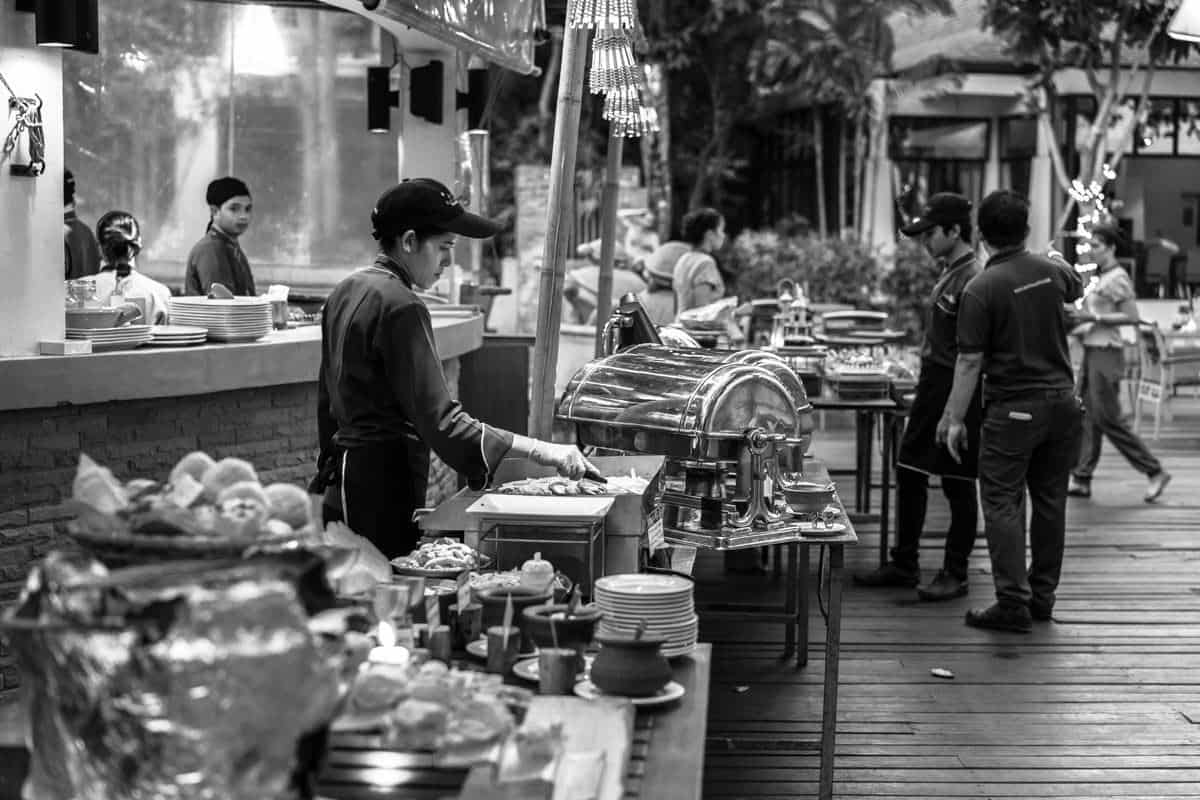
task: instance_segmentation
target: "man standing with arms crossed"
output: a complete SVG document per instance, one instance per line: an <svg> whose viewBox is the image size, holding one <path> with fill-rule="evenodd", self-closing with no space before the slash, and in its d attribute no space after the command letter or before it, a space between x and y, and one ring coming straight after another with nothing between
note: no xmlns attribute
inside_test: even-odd
<svg viewBox="0 0 1200 800"><path fill-rule="evenodd" d="M929 475L938 476L951 513L942 568L929 583L916 588L919 599L930 601L953 599L967 594L967 563L976 539L978 512L976 481L981 408L978 390L974 393L965 416L967 431L966 457L955 459L936 442L936 429L949 395L957 357L957 320L963 289L980 272L971 243L971 204L964 196L948 192L933 195L919 217L901 231L921 244L943 268L932 293L921 357L920 376L897 459L897 541L887 564L872 572L855 576L855 582L864 586L916 586L919 582L919 544L926 517Z"/></svg>
<svg viewBox="0 0 1200 800"><path fill-rule="evenodd" d="M977 223L990 257L984 271L965 287L957 324L958 353L953 386L936 434L956 459L961 459L967 434L964 418L981 372L984 376L984 409L978 470L984 521L997 598L993 606L967 611L966 624L976 627L1019 632L1031 632L1033 619L1050 620L1065 547L1065 510L1069 473L1077 456L1082 427L1082 413L1075 394L1067 344L1067 322L1064 306L1081 297L1081 282L1068 264L1030 253L1026 248L1029 206L1024 197L1003 189L986 196L979 209ZM1028 531L1032 558L1026 567L1026 490L1032 510Z"/></svg>

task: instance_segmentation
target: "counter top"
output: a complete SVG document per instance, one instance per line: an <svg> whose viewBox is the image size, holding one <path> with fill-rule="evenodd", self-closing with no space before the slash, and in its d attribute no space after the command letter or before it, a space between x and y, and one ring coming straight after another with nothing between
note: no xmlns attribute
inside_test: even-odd
<svg viewBox="0 0 1200 800"><path fill-rule="evenodd" d="M271 333L259 342L231 344L212 343L188 348L156 348L145 346L132 350L64 356L25 356L0 359L0 411L88 404L120 400L197 395L231 390L316 381L320 360L320 326L310 325ZM435 314L432 320L436 345L443 360L457 357L481 347L484 327L482 315L440 317Z"/></svg>

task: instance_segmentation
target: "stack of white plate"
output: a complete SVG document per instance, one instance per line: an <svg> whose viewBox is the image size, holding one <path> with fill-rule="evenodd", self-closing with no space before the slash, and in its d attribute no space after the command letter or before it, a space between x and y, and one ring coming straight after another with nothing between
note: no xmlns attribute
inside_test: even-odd
<svg viewBox="0 0 1200 800"><path fill-rule="evenodd" d="M207 338L208 332L206 328L193 326L177 325L154 325L151 331L152 336L151 345L159 347L182 347L203 344Z"/></svg>
<svg viewBox="0 0 1200 800"><path fill-rule="evenodd" d="M264 297L240 297L232 299L211 299L199 297L177 297L170 300L170 321L174 324L207 328L207 339L224 342L249 342L259 340L272 330L270 302Z"/></svg>
<svg viewBox="0 0 1200 800"><path fill-rule="evenodd" d="M595 604L604 612L596 632L601 635L614 636L632 636L643 619L647 625L644 636L665 639L662 651L668 657L686 655L694 649L697 640L698 618L695 613L692 581L679 576L655 574L616 574L597 579L594 586Z"/></svg>
<svg viewBox="0 0 1200 800"><path fill-rule="evenodd" d="M92 329L66 328L66 338L70 340L91 340L93 352L133 349L151 341L150 325L127 325L113 328L96 328Z"/></svg>

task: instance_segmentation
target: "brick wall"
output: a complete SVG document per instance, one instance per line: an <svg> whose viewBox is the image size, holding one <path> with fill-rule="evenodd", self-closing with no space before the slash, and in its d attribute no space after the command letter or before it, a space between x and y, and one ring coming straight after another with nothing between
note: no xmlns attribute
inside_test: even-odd
<svg viewBox="0 0 1200 800"><path fill-rule="evenodd" d="M315 384L293 384L183 397L113 402L93 405L0 412L0 608L15 599L32 563L55 547L69 546L63 501L68 499L80 452L87 454L123 480L141 476L163 480L180 457L199 448L217 459L233 455L254 463L263 482L292 482L304 487L313 474L317 445ZM427 503L434 506L457 489L457 474L434 456ZM0 639L0 693L17 687L18 678L6 645ZM452 393L457 393L458 361L444 363Z"/></svg>

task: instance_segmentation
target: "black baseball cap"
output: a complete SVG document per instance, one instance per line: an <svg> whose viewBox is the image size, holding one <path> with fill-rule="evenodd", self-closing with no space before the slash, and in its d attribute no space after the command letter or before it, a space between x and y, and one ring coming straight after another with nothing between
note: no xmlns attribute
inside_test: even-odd
<svg viewBox="0 0 1200 800"><path fill-rule="evenodd" d="M945 192L933 195L917 217L900 230L906 236L916 236L935 226L948 227L969 218L973 204L960 194Z"/></svg>
<svg viewBox="0 0 1200 800"><path fill-rule="evenodd" d="M383 193L371 213L373 235L377 240L387 236L397 236L408 230L436 229L470 238L481 239L492 237L504 229L501 224L478 215L467 212L446 186L435 180L427 178L404 179Z"/></svg>

